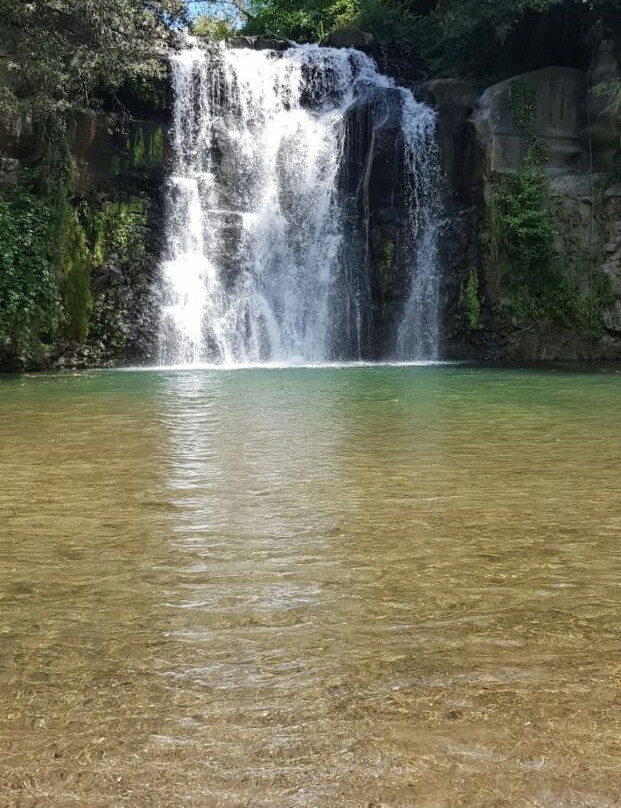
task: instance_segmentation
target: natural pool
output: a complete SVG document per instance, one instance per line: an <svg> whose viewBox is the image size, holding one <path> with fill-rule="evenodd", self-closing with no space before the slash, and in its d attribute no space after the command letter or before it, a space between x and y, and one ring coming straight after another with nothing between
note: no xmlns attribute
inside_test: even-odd
<svg viewBox="0 0 621 808"><path fill-rule="evenodd" d="M621 483L621 374L466 367L376 367L215 371L104 372L0 379L0 804L26 806L245 806L259 808L557 806L598 808L616 805L621 789Z"/></svg>

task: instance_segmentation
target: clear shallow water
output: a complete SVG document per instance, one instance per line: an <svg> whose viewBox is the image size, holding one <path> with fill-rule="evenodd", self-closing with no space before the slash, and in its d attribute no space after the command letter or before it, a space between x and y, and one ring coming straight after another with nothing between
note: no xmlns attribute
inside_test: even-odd
<svg viewBox="0 0 621 808"><path fill-rule="evenodd" d="M621 650L619 622L621 567L621 375L497 370L451 366L105 373L0 379L0 804L27 806L426 806L614 806L621 791Z"/></svg>

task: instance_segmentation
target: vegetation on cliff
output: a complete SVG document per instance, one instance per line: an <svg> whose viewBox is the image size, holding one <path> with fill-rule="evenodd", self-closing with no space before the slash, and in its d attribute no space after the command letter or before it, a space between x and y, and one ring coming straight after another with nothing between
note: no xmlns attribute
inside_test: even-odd
<svg viewBox="0 0 621 808"><path fill-rule="evenodd" d="M600 338L603 332L603 311L612 304L609 279L595 267L591 270L588 289L582 289L583 265L565 266L556 245L559 223L551 202L548 176L545 169L548 157L545 145L536 132L536 99L534 89L517 81L511 85L511 110L514 123L525 132L527 143L526 151L515 172L492 175L487 208L487 232L488 246L486 261L488 278L493 285L497 302L522 326L550 318L560 325L590 334L592 338ZM593 262L593 256L583 255L582 262Z"/></svg>
<svg viewBox="0 0 621 808"><path fill-rule="evenodd" d="M148 203L139 197L115 202L94 198L80 201L73 196L71 172L50 179L49 167L22 170L17 182L0 191L0 367L42 367L66 354L74 359L79 351L89 363L124 357L128 335L125 320L133 303L132 290L123 289L127 274L144 275L143 284L147 282ZM103 286L98 280L102 275L109 276ZM141 286L135 278L134 288Z"/></svg>
<svg viewBox="0 0 621 808"><path fill-rule="evenodd" d="M163 47L174 28L185 20L185 4L179 0L38 0L25 3L0 0L0 136L0 153L17 133L19 161L12 159L0 167L0 367L42 366L64 353L74 355L89 343L87 361L100 361L107 353L122 357L124 336L118 327L105 330L100 323L110 321L110 306L122 309L125 303L111 292L119 283L110 281L105 291L98 288L97 275L114 265L114 279L143 260L147 235L144 209L138 217L135 203L120 198L114 203L100 196L77 194L70 145L87 109L121 113L107 123L121 132L128 113L116 93L151 98L155 84L167 76ZM126 137L133 167L140 170L147 159L144 142L131 144L129 128ZM151 152L163 152L163 141L149 142Z"/></svg>
<svg viewBox="0 0 621 808"><path fill-rule="evenodd" d="M587 57L581 37L596 15L619 13L619 0L427 0L227 0L199 0L192 5L205 10L198 30L208 31L207 18L228 20L230 25L243 25L244 33L311 42L320 41L332 30L346 26L355 26L373 33L380 52L387 53L394 59L406 58L415 60L420 70L428 74L474 75L487 78L504 76L552 63L576 65ZM225 27L220 26L219 34L225 33Z"/></svg>

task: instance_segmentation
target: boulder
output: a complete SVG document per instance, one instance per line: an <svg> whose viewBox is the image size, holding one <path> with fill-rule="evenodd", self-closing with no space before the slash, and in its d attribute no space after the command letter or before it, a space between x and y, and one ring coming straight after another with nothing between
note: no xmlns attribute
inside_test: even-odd
<svg viewBox="0 0 621 808"><path fill-rule="evenodd" d="M585 73L577 69L564 67L550 67L519 75L487 88L480 99L472 119L480 145L485 155L485 175L509 172L517 168L528 147L528 133L515 122L512 110L512 94L517 83L533 90L536 105L534 130L537 137L541 139L548 151L548 172L552 174L580 168L584 161L584 151L581 136L586 120L587 79Z"/></svg>
<svg viewBox="0 0 621 808"><path fill-rule="evenodd" d="M572 68L550 67L510 78L486 89L477 100L475 88L457 80L436 80L420 85L424 99L436 106L445 185L445 207L449 223L440 247L445 273L443 296L447 302L446 343L448 355L513 360L553 360L618 359L621 352L621 185L612 172L621 144L609 98L588 92L588 87L612 80L618 64L612 43L602 41L589 74ZM602 314L604 330L592 340L587 329L544 318L535 323L509 315L497 299L492 268L486 265L485 200L494 174L515 172L529 147L529 132L513 118L520 100L513 96L520 84L534 103L533 133L546 146L551 211L555 222L555 249L570 284L588 302L592 280L599 284L605 275L613 299ZM459 318L459 292L471 266L480 268L483 331L465 334ZM591 175L591 146L594 171Z"/></svg>
<svg viewBox="0 0 621 808"><path fill-rule="evenodd" d="M236 49L269 50L280 52L285 51L295 46L295 43L285 40L280 40L262 37L246 36L237 36L230 39L228 43L229 47Z"/></svg>
<svg viewBox="0 0 621 808"><path fill-rule="evenodd" d="M340 48L353 48L358 50L367 51L372 49L374 45L374 38L372 34L353 27L346 27L334 31L327 36L322 44L329 47Z"/></svg>

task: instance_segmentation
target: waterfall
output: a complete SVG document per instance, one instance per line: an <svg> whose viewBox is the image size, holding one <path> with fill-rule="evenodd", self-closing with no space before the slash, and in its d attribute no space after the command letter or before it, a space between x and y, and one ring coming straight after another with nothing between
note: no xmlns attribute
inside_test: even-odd
<svg viewBox="0 0 621 808"><path fill-rule="evenodd" d="M438 260L438 243L441 208L439 192L439 156L435 135L435 119L430 123L430 114L421 114L418 104L409 97L404 105L404 116L403 127L405 144L404 157L406 182L404 203L409 224L405 238L408 253L413 259L408 264L409 293L399 322L397 342L397 358L402 360L413 359L439 359L440 325L439 296L440 292L440 278Z"/></svg>
<svg viewBox="0 0 621 808"><path fill-rule="evenodd" d="M161 364L296 362L367 359L373 354L373 293L369 252L369 215L361 201L366 177L356 175L348 184L348 129L352 111L367 105L372 133L398 114L398 138L406 225L400 253L406 256L407 291L396 317L393 354L402 359L436 358L438 349L437 194L437 163L434 111L379 73L372 59L355 50L300 46L283 52L191 47L171 57L174 100L172 138L172 175L168 183L165 260L162 269L162 316L160 358Z"/></svg>

